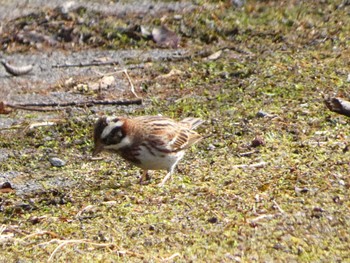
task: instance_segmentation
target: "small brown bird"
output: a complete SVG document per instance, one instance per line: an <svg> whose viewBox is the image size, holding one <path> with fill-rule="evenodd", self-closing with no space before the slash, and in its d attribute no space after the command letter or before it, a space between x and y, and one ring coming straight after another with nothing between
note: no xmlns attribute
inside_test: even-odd
<svg viewBox="0 0 350 263"><path fill-rule="evenodd" d="M94 130L94 139L95 147L93 153L94 156L104 150L117 153L126 160L144 170L140 180L140 184L145 180L149 180L148 170L168 170L167 174L160 184L162 187L171 176L177 164L185 154L185 150L203 138L193 130L203 123L202 119L194 118L186 118L179 122L173 120L162 116L142 116L134 118L118 117L102 117L96 122Z"/></svg>

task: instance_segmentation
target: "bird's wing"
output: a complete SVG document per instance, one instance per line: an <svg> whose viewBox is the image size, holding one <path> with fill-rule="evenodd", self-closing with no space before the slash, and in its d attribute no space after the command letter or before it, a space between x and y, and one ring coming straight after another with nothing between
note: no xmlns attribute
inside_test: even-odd
<svg viewBox="0 0 350 263"><path fill-rule="evenodd" d="M143 122L143 128L146 136L153 147L162 152L175 152L183 150L189 147L198 141L202 138L199 134L191 130L191 127L180 122L176 122L172 119L160 117L155 117L151 116L138 120Z"/></svg>

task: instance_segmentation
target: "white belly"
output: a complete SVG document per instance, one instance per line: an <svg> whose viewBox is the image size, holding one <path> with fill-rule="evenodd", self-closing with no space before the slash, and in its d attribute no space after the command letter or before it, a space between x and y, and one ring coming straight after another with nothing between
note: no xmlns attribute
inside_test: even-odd
<svg viewBox="0 0 350 263"><path fill-rule="evenodd" d="M185 152L183 151L172 153L164 153L156 151L155 150L154 155L149 152L146 148L142 147L140 147L141 149L139 153L138 159L141 161L141 164L136 164L141 168L147 170L168 170L168 171L180 161L182 157L183 157Z"/></svg>

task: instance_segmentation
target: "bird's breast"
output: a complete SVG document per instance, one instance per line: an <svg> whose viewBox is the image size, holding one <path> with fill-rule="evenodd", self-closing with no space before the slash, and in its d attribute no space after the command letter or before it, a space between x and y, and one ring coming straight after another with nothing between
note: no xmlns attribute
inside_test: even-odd
<svg viewBox="0 0 350 263"><path fill-rule="evenodd" d="M124 159L141 168L147 170L170 170L170 168L184 156L184 151L172 152L164 152L148 146L146 145L140 145L135 147L120 149L118 152Z"/></svg>

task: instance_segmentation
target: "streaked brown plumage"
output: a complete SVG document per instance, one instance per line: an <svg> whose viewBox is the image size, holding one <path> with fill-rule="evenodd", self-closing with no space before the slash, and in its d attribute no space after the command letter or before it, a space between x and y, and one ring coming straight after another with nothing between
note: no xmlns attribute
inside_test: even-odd
<svg viewBox="0 0 350 263"><path fill-rule="evenodd" d="M94 140L95 144L94 155L104 150L118 153L126 160L143 169L143 174L141 178L141 182L148 179L148 170L167 170L168 173L161 183L161 187L170 178L177 164L184 155L186 149L203 138L193 130L204 122L197 118L186 118L179 122L173 120L169 118L158 116L142 116L133 118L120 117L100 118L96 123L94 131Z"/></svg>

